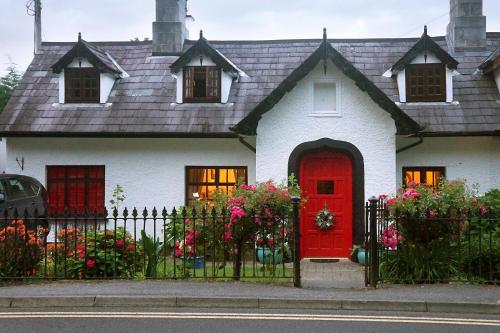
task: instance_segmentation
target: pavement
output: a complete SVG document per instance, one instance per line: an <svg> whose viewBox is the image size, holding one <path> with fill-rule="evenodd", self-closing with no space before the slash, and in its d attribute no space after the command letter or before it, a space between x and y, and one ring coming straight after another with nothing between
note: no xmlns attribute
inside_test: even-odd
<svg viewBox="0 0 500 333"><path fill-rule="evenodd" d="M447 284L423 285L383 285L376 289L335 289L331 288L301 289L285 286L253 283L233 282L152 281L64 281L24 285L11 285L0 287L0 308L98 307L173 307L224 308L348 310L429 312L440 313L471 313L500 315L500 287L487 285Z"/></svg>

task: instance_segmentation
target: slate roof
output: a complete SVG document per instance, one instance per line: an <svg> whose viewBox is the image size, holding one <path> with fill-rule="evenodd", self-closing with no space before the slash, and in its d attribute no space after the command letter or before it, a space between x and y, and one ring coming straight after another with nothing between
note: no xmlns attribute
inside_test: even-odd
<svg viewBox="0 0 500 333"><path fill-rule="evenodd" d="M76 44L72 43L43 43L40 54L36 55L6 108L0 115L0 136L34 135L51 136L57 135L80 136L139 136L143 137L196 136L235 136L229 129L237 124L271 93L318 48L323 40L279 40L275 41L211 41L210 44L248 75L232 85L228 104L175 104L176 86L170 67L178 58L177 56L152 57L152 42L97 42L92 44L109 53L130 76L119 80L115 85L106 105L92 105L58 104L58 78L50 68ZM488 33L487 50L454 55L459 64L457 69L462 75L454 77L454 98L460 104L403 104L398 107L423 126L425 135L490 134L500 131L500 107L498 90L491 76L484 76L476 70L500 45L500 33ZM329 39L330 44L338 51L393 101L399 101L396 79L381 76L408 52L419 39L415 38L399 39ZM442 49L447 50L444 37L432 38ZM186 41L185 50L194 45L195 41Z"/></svg>

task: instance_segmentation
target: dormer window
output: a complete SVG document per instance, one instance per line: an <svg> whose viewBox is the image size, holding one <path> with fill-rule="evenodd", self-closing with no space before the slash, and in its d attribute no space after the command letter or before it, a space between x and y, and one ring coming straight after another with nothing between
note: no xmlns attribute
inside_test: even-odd
<svg viewBox="0 0 500 333"><path fill-rule="evenodd" d="M409 102L446 102L446 74L445 65L440 63L433 63L431 64L415 64L407 65L405 69L406 71L406 100Z"/></svg>
<svg viewBox="0 0 500 333"><path fill-rule="evenodd" d="M221 99L221 81L220 70L215 66L186 66L183 73L184 83L184 94L183 98L184 102L220 103Z"/></svg>
<svg viewBox="0 0 500 333"><path fill-rule="evenodd" d="M98 70L94 68L65 68L65 103L100 103L100 74Z"/></svg>

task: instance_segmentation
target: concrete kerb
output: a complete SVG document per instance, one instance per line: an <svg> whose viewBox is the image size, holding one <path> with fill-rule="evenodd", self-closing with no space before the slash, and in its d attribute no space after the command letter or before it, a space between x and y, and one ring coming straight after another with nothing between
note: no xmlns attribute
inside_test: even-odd
<svg viewBox="0 0 500 333"><path fill-rule="evenodd" d="M48 297L0 297L0 308L42 308L65 307L69 308L90 307L159 307L172 308L179 307L217 308L278 309L354 310L369 311L387 311L449 313L467 313L500 315L500 304L436 302L416 301L363 300L303 299L252 298L206 297L144 296L78 296L74 297L64 296L50 296Z"/></svg>

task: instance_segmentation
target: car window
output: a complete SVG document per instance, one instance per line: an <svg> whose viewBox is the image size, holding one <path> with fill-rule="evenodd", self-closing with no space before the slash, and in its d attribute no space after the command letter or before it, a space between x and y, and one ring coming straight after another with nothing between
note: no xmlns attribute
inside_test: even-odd
<svg viewBox="0 0 500 333"><path fill-rule="evenodd" d="M7 184L9 192L9 200L17 200L25 198L32 197L36 195L33 188L30 184L29 182L23 180L13 179L8 179Z"/></svg>

